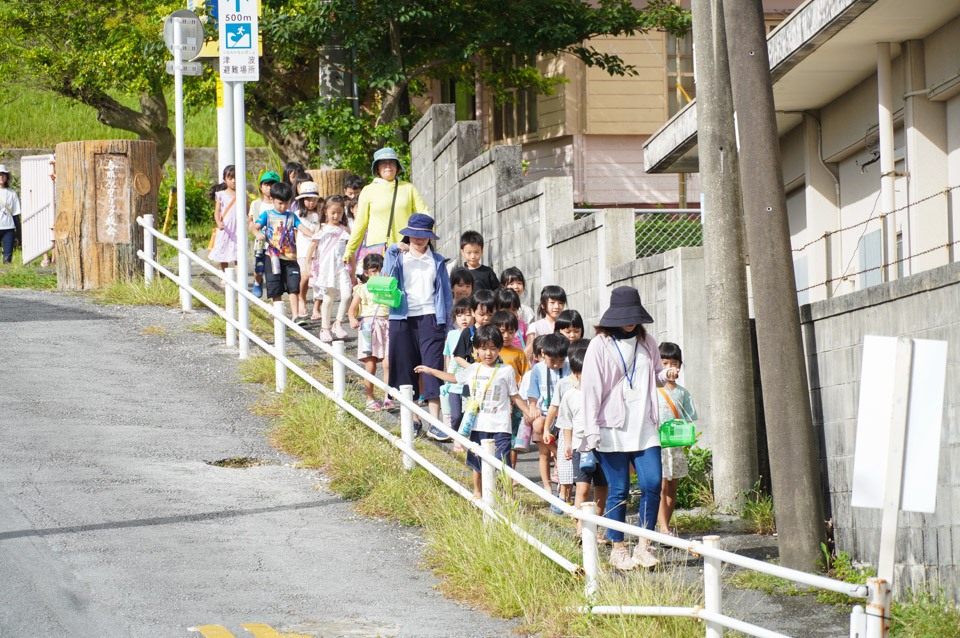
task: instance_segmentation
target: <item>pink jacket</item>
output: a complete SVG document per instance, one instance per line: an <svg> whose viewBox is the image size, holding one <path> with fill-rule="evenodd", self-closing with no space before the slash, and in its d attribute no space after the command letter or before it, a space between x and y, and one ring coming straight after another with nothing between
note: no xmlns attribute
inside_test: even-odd
<svg viewBox="0 0 960 638"><path fill-rule="evenodd" d="M626 420L625 402L620 381L626 376L616 345L611 337L601 334L592 339L585 356L582 373L582 415L585 435L579 451L595 449L600 443L600 428L621 428ZM651 418L654 423L659 423L658 405L656 399L656 387L664 384L667 379L655 338L648 333L642 343L648 354L650 365L648 403Z"/></svg>

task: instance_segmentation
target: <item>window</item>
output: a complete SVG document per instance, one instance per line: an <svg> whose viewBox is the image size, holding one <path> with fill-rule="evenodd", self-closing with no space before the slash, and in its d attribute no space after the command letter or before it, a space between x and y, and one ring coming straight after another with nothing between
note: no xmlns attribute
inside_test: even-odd
<svg viewBox="0 0 960 638"><path fill-rule="evenodd" d="M859 279L859 285L861 289L879 284L883 282L882 257L882 233L879 229L863 236L858 243L859 265L860 274Z"/></svg>
<svg viewBox="0 0 960 638"><path fill-rule="evenodd" d="M512 90L513 99L499 106L493 105L493 140L501 140L536 133L538 129L537 93L532 90ZM535 59L531 58L523 59L514 57L514 61L518 66L522 63L531 66L535 65Z"/></svg>
<svg viewBox="0 0 960 638"><path fill-rule="evenodd" d="M451 103L455 104L456 116L456 121L466 121L476 119L476 96L464 82L459 82L455 80L443 80L441 83L441 103L447 104Z"/></svg>
<svg viewBox="0 0 960 638"><path fill-rule="evenodd" d="M695 97L693 66L692 34L688 33L685 37L678 38L671 35L667 35L667 98L670 118Z"/></svg>

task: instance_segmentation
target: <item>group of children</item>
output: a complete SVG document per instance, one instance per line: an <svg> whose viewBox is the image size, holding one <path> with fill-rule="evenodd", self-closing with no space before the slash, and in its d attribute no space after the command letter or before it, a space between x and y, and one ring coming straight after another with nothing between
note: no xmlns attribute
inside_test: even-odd
<svg viewBox="0 0 960 638"><path fill-rule="evenodd" d="M536 311L522 302L527 287L523 272L512 266L499 275L482 263L484 240L480 233L468 230L460 238L461 265L448 272L452 306L445 321L444 369L417 364L412 372L441 380L440 403L444 424L456 431L466 417L473 422L470 441L493 438L497 457L515 467L518 453L535 446L539 455L539 473L544 488L552 492L556 482L560 498L576 506L589 499L591 490L601 512L606 511L607 483L599 464L591 471L578 452L584 429L581 417L581 373L588 344L581 315L567 306L566 292L558 285L543 286ZM249 206L248 228L255 235L255 295L259 297L265 284L267 296L277 302L287 292L292 315L299 324L308 320L306 296L313 287L313 312L308 318L321 321L320 339L325 342L349 337L342 324L346 318L358 337L358 358L373 376L381 363L388 384L389 308L375 302L366 282L383 271L384 257L368 253L353 270L343 259L352 223L351 211L364 184L361 177L349 176L344 194L321 198L318 185L296 164L288 164L282 177L273 172L264 173L259 180L260 197ZM663 476L659 520L660 531L668 534L679 479L688 472L683 448L662 449ZM216 201L217 237L210 256L225 268L230 257L228 212L236 196L233 167L227 167ZM690 393L674 382L668 382L659 394L661 422L677 418L696 420L697 416ZM683 358L678 345L666 342L659 345L664 367L681 367ZM378 400L373 383L366 382L367 412L394 408L388 397ZM466 461L473 470L474 493L480 496L481 461L468 451ZM444 442L450 438L437 428L428 428L425 435ZM338 293L340 298L335 320L331 326L333 299Z"/></svg>

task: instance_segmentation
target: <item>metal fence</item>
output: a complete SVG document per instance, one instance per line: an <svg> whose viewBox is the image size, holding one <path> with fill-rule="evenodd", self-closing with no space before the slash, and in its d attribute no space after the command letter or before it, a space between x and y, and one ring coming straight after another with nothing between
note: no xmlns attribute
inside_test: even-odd
<svg viewBox="0 0 960 638"><path fill-rule="evenodd" d="M343 341L326 344L285 316L283 302L266 303L246 290L245 276L239 284L233 267L222 272L179 243L155 230L153 215L136 218L144 230L144 249L137 254L144 262L144 282L151 285L158 271L227 322L226 345L238 346L238 332L276 360L276 391L285 392L288 369L402 452L404 468L422 467L481 511L493 523L502 524L569 573L583 578L587 601L594 599L600 585L597 533L600 526L685 551L704 560L703 577L704 598L702 606L682 607L627 605L587 605L576 611L588 614L641 615L686 617L704 622L706 638L721 638L724 627L754 636L780 638L787 636L722 614L721 573L723 562L810 586L868 600L867 612L860 604L853 607L850 617L850 638L882 638L889 630L891 584L874 578L865 585L848 583L771 564L716 548L720 537L706 536L702 541L686 540L598 516L596 503L585 503L576 509L495 458L492 438L478 445L436 420L413 400L413 386L390 387L345 355ZM516 484L583 523L582 566L568 560L502 512L496 491L499 473L505 473ZM413 415L418 415L425 427L434 426L482 459L482 494L481 498L415 451ZM396 436L345 399L347 371L387 392L401 406L400 437ZM179 277L155 260L155 240L174 246L186 261L225 281L225 308L221 308L191 285L189 268ZM286 331L291 331L333 359L333 388L326 387L286 355ZM237 316L238 297L263 309L274 320L274 343L269 343L247 328L248 322ZM240 358L248 356L240 347Z"/></svg>
<svg viewBox="0 0 960 638"><path fill-rule="evenodd" d="M635 220L635 235L636 257L641 258L660 254L679 247L702 246L703 241L700 209L677 208L675 209L633 209ZM601 210L592 208L574 209L574 219L580 219Z"/></svg>

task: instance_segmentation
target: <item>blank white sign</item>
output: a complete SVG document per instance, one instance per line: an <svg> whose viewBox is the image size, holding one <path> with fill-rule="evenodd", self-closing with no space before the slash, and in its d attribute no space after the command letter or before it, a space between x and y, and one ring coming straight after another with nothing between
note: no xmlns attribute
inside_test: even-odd
<svg viewBox="0 0 960 638"><path fill-rule="evenodd" d="M934 513L935 508L948 342L916 339L914 343L901 494L901 510ZM864 339L853 475L852 506L882 508L884 487L886 482L897 343L897 338L868 335Z"/></svg>

